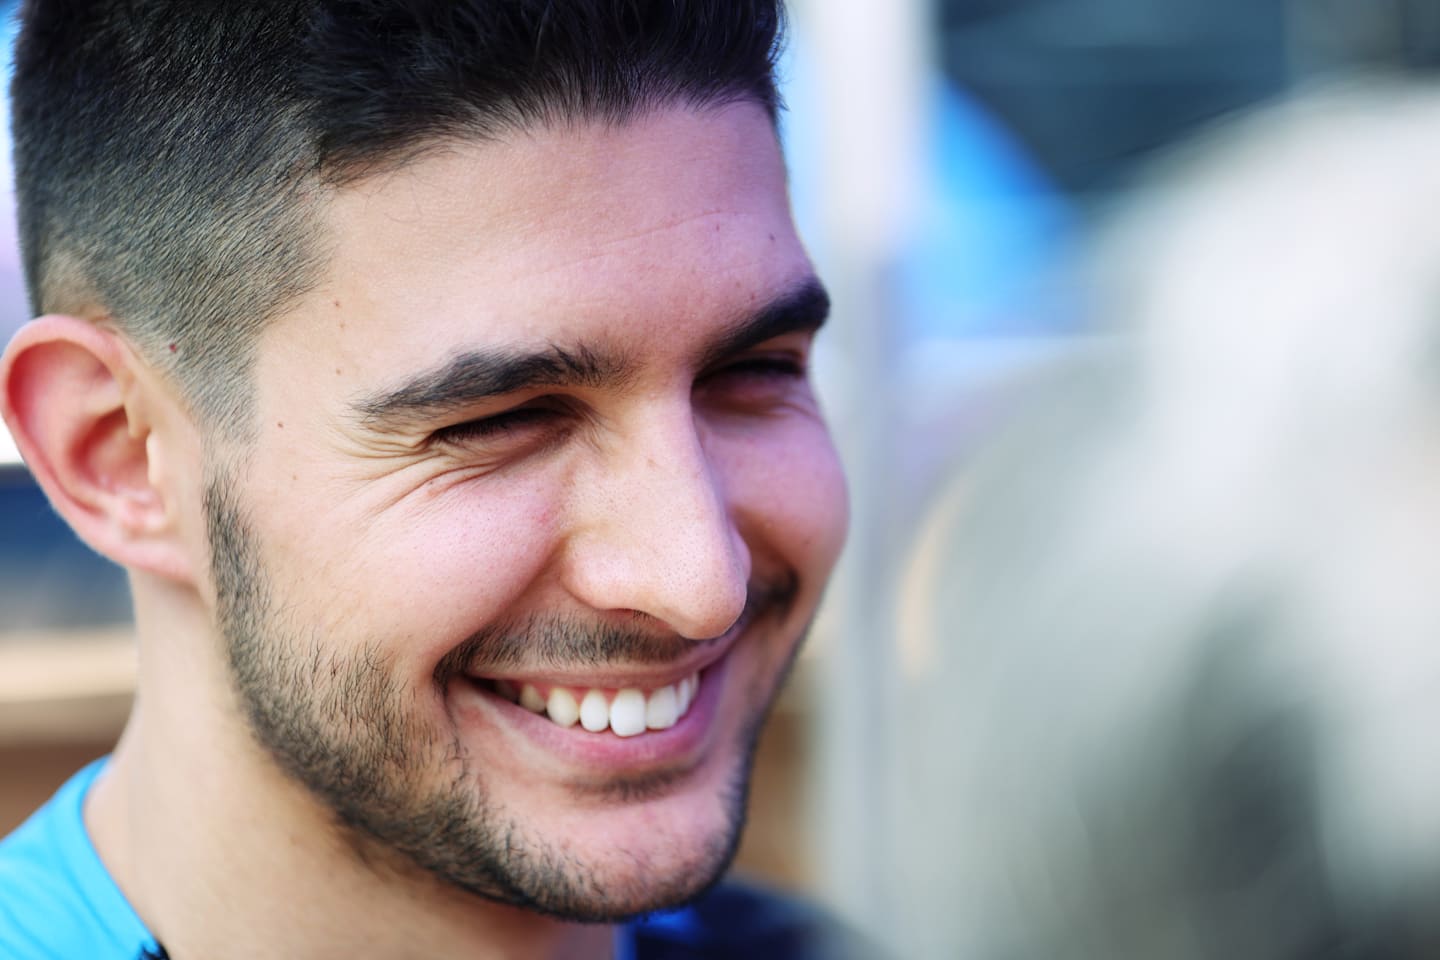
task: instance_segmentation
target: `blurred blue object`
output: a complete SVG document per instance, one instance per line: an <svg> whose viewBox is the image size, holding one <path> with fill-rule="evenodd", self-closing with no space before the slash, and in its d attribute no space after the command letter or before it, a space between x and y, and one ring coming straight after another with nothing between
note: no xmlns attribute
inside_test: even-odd
<svg viewBox="0 0 1440 960"><path fill-rule="evenodd" d="M43 629L68 629L124 623L130 619L129 591L122 570L91 551L75 535L51 507L24 466L0 465L0 644L7 633Z"/></svg>
<svg viewBox="0 0 1440 960"><path fill-rule="evenodd" d="M1041 280L1050 275L1069 244L1076 226L1069 204L1020 144L979 102L937 77L932 82L929 147L919 215L898 262L898 291L905 313L905 334L912 338L1032 335L1071 332L1077 321L1040 297Z"/></svg>
<svg viewBox="0 0 1440 960"><path fill-rule="evenodd" d="M1077 321L1040 292L1070 247L1077 225L1069 202L1022 145L984 105L948 82L932 67L924 92L922 154L912 168L919 173L914 196L915 215L893 257L895 314L888 319L897 355L913 342L941 338L1016 336L1073 332ZM803 35L796 33L782 66L786 98L793 108L783 118L783 133L792 174L791 190L798 226L823 270L831 252L820 185L826 160L821 124L823 99L834 94L823 89Z"/></svg>

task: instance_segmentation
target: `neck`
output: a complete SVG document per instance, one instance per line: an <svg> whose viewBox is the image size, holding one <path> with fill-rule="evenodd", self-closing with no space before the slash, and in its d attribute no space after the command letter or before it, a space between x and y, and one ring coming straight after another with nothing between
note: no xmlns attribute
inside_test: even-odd
<svg viewBox="0 0 1440 960"><path fill-rule="evenodd" d="M85 809L86 824L103 861L144 922L175 959L271 956L310 958L341 956L406 957L542 958L609 955L612 928L569 924L479 898L415 870L367 865L310 793L283 774L247 733L230 698L217 692L228 689L211 652L218 646L201 617L155 618L137 593L137 621L142 639L137 703L109 767L93 788Z"/></svg>

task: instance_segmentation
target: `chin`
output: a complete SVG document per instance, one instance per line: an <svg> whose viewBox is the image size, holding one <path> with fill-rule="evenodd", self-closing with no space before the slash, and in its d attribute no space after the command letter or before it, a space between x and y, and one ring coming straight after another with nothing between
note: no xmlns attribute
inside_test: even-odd
<svg viewBox="0 0 1440 960"><path fill-rule="evenodd" d="M477 891L484 896L569 921L588 922L618 922L648 912L680 906L703 894L722 878L733 861L744 828L752 747L751 742L712 771L698 770L686 775L655 775L608 784L603 792L559 814L510 825L516 834L529 838L517 853L542 870L509 872L511 880L524 878L502 890Z"/></svg>

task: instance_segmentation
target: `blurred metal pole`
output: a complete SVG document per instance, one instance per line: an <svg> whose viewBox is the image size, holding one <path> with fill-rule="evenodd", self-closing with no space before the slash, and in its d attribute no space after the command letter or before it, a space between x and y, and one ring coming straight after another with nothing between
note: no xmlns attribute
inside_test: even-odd
<svg viewBox="0 0 1440 960"><path fill-rule="evenodd" d="M814 777L819 818L816 828L823 897L864 929L883 934L894 918L886 881L893 823L886 745L898 684L890 599L898 558L893 556L889 471L894 434L893 340L900 331L885 321L894 314L891 288L899 242L908 228L920 162L921 123L930 57L925 38L930 5L920 0L794 0L795 31L804 31L818 68L821 89L823 230L821 270L836 304L829 338L835 364L825 401L849 476L852 507L851 538L828 596L821 667Z"/></svg>

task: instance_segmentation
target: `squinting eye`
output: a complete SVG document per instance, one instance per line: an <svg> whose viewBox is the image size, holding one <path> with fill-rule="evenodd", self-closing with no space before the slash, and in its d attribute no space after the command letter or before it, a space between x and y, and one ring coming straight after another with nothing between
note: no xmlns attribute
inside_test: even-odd
<svg viewBox="0 0 1440 960"><path fill-rule="evenodd" d="M536 430L552 425L561 414L556 410L546 407L522 407L491 416L463 422L436 431L433 437L442 441L459 444L499 440L528 436Z"/></svg>
<svg viewBox="0 0 1440 960"><path fill-rule="evenodd" d="M777 378L794 378L806 376L806 366L800 357L788 354L776 354L751 357L720 368L712 372L707 378L744 377Z"/></svg>
<svg viewBox="0 0 1440 960"><path fill-rule="evenodd" d="M801 391L807 390L808 376L805 353L785 351L750 355L713 369L701 377L695 384L697 401L720 410L750 413L767 412L795 401Z"/></svg>

